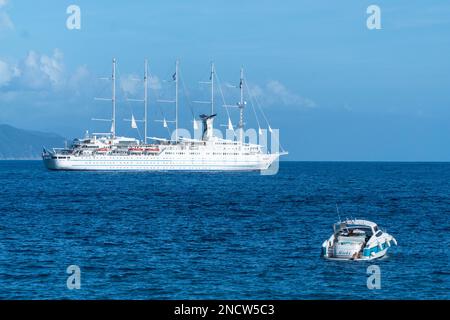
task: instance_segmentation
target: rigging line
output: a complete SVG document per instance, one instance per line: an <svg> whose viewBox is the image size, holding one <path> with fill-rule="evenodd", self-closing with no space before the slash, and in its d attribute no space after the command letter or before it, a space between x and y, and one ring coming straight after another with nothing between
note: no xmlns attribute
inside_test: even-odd
<svg viewBox="0 0 450 320"><path fill-rule="evenodd" d="M250 103L252 107L253 112L255 116L256 121L258 125L258 129L260 129L261 128L259 118L258 118L256 110L254 105L254 101L247 84L245 80L245 84L249 95L250 101Z"/></svg>
<svg viewBox="0 0 450 320"><path fill-rule="evenodd" d="M160 114L162 119L165 119L165 115L163 109L162 111L161 105L156 101L160 100L160 96L161 97L158 90L153 86L152 88L151 86L152 91L153 91L156 98L156 100L155 105L157 106L157 110L158 110ZM150 79L154 78L153 73L152 74L150 67L149 70L149 77ZM167 131L170 138L170 133L169 124L168 123L166 129ZM162 87L162 82L161 84L161 89Z"/></svg>
<svg viewBox="0 0 450 320"><path fill-rule="evenodd" d="M256 104L260 111L269 128L271 128L270 125L270 124L256 96L256 94L254 97ZM252 95L250 91L248 86L247 81L244 81L244 83L246 87L248 93L251 99L252 99ZM280 141L279 142L279 146L283 153L285 150L282 145Z"/></svg>
<svg viewBox="0 0 450 320"><path fill-rule="evenodd" d="M218 75L217 71L215 70L214 74L218 83L218 85L222 100L223 104L225 107L227 114L228 118L230 118L228 107L225 100L222 88L221 82Z"/></svg>
<svg viewBox="0 0 450 320"><path fill-rule="evenodd" d="M195 119L195 114L191 102L187 88L185 84L184 79L179 69L179 74L180 78L183 88L183 92L188 103L189 108L194 119Z"/></svg>
<svg viewBox="0 0 450 320"><path fill-rule="evenodd" d="M116 65L116 71L117 77L119 80L119 88L122 89L118 91L120 92L122 91L126 102L125 104L127 105L129 110L130 110L132 115L134 116L133 108L129 100L128 101L128 97L129 99L127 91L124 90L121 85L120 86L122 80L120 71L118 67ZM138 125L137 128L136 127L138 133L139 139L142 139L142 136Z"/></svg>
<svg viewBox="0 0 450 320"><path fill-rule="evenodd" d="M262 109L256 96L253 97L247 83L247 81L244 81L244 83L246 87L248 93L252 102L252 98L254 98L255 101L257 106L263 117L267 125L270 127L270 124L263 110Z"/></svg>
<svg viewBox="0 0 450 320"><path fill-rule="evenodd" d="M110 89L110 83L105 83L103 80L102 82L104 83L103 86L100 87L100 90L96 91L100 94L98 96L96 93L95 97L104 97L108 96L109 92L107 92L106 94L107 89L109 91ZM112 80L108 78L108 82ZM100 78L99 80L101 80Z"/></svg>
<svg viewBox="0 0 450 320"><path fill-rule="evenodd" d="M110 91L111 82L111 78L107 77L109 78L99 78L96 80L108 80L106 81L97 81L98 85L99 84L95 89L95 93L94 97L99 98L107 97L110 96L111 92ZM103 84L103 85L101 84L102 82ZM107 98L105 99L110 99L108 98Z"/></svg>
<svg viewBox="0 0 450 320"><path fill-rule="evenodd" d="M166 127L167 125L166 129L168 133L169 139L170 140L172 140L171 135L170 128L169 130L170 122L168 124L166 120ZM171 87L173 88L175 85L176 80L175 82L175 80L171 80L167 81L166 79L166 84L167 82L169 87L169 85L173 85ZM178 77L179 69L178 72L175 73L175 77ZM170 77L173 78L173 76ZM160 109L163 110L163 108ZM164 111L161 112L164 113ZM175 112L176 114L176 109Z"/></svg>
<svg viewBox="0 0 450 320"><path fill-rule="evenodd" d="M134 117L133 107L132 106L129 100L128 99L128 93L126 92L124 92L124 96L128 106L131 111L132 118L133 117ZM139 137L139 139L142 139L141 130L140 132L139 125L136 125L136 129L138 133Z"/></svg>
<svg viewBox="0 0 450 320"><path fill-rule="evenodd" d="M229 109L228 111L228 105L226 103L223 92L221 82L218 75L217 70L214 70L214 75L217 81L223 104L225 107L228 118L228 119L232 119L230 117ZM235 137L236 135L236 133L233 127L233 133Z"/></svg>

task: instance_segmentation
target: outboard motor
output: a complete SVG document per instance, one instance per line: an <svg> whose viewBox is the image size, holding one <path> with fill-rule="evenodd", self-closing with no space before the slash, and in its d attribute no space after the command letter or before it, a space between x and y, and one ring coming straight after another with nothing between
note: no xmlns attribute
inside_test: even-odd
<svg viewBox="0 0 450 320"><path fill-rule="evenodd" d="M213 124L214 118L216 115L217 114L209 115L203 114L199 116L202 121L203 129L202 140L205 141L206 141L213 137Z"/></svg>

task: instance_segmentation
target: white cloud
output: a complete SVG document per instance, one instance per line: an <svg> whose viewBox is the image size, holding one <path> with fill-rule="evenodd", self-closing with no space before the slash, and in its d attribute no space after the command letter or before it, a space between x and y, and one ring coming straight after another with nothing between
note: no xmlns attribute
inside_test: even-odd
<svg viewBox="0 0 450 320"><path fill-rule="evenodd" d="M4 61L0 60L0 87L1 87L9 85L12 80L20 75L20 71L17 67L17 66L12 65Z"/></svg>
<svg viewBox="0 0 450 320"><path fill-rule="evenodd" d="M258 98L263 96L264 94L264 92L262 88L258 85L249 85L249 89L250 91L249 93L250 95Z"/></svg>
<svg viewBox="0 0 450 320"><path fill-rule="evenodd" d="M139 80L139 76L135 74L129 74L120 78L120 87L125 93L130 95L134 95L137 93L138 89L141 85L140 81Z"/></svg>
<svg viewBox="0 0 450 320"><path fill-rule="evenodd" d="M9 16L3 9L7 4L7 0L0 0L0 32L4 30L10 30L14 29L14 25L12 21Z"/></svg>
<svg viewBox="0 0 450 320"><path fill-rule="evenodd" d="M65 82L64 71L63 54L59 49L55 49L51 56L37 53L34 51L29 51L25 59L19 64L20 76L19 80L23 86L35 89L51 86L57 88L63 86Z"/></svg>
<svg viewBox="0 0 450 320"><path fill-rule="evenodd" d="M292 92L285 87L280 81L276 80L271 80L262 87L258 85L249 85L250 94L255 97L264 105L277 106L277 105L288 106L296 106L310 108L317 107L314 101Z"/></svg>
<svg viewBox="0 0 450 320"><path fill-rule="evenodd" d="M284 105L296 105L310 108L316 106L312 100L303 97L297 94L290 92L283 84L276 80L273 80L268 82L266 86L270 93L280 100Z"/></svg>
<svg viewBox="0 0 450 320"><path fill-rule="evenodd" d="M121 77L120 82L120 87L126 94L133 95L139 95L139 92L143 92L143 83L139 75L134 73L130 74ZM160 79L156 76L153 75L148 78L148 88L154 90L162 90L162 85Z"/></svg>
<svg viewBox="0 0 450 320"><path fill-rule="evenodd" d="M70 76L65 72L65 68L63 54L59 49L55 49L51 55L45 54L41 54L32 50L27 53L27 55L15 63L0 60L0 87L5 87L9 91L45 90L54 89L58 90L67 88L76 89L81 86L89 75L88 69L84 66L78 67Z"/></svg>
<svg viewBox="0 0 450 320"><path fill-rule="evenodd" d="M55 49L53 54L54 55L50 57L46 55L42 55L40 59L40 68L43 73L48 77L52 84L57 85L61 84L63 71L64 68L63 63L63 54L59 49Z"/></svg>
<svg viewBox="0 0 450 320"><path fill-rule="evenodd" d="M33 51L29 51L26 58L24 60L26 66L29 67L33 68L38 66L38 54Z"/></svg>
<svg viewBox="0 0 450 320"><path fill-rule="evenodd" d="M84 66L79 66L75 71L70 77L69 80L69 84L72 86L77 86L82 83L85 79L89 77L90 74L88 69L87 66L83 65Z"/></svg>
<svg viewBox="0 0 450 320"><path fill-rule="evenodd" d="M0 87L7 85L8 85L11 80L13 76L13 73L11 67L5 62L1 60L0 61Z"/></svg>
<svg viewBox="0 0 450 320"><path fill-rule="evenodd" d="M162 87L160 79L156 76L155 77L154 75L149 77L149 88L155 90L160 90Z"/></svg>
<svg viewBox="0 0 450 320"><path fill-rule="evenodd" d="M14 25L8 14L0 11L0 31L5 30L10 30L14 29Z"/></svg>
<svg viewBox="0 0 450 320"><path fill-rule="evenodd" d="M83 65L78 67L77 67L75 71L68 77L67 82L67 87L69 91L70 91L72 95L81 95L85 88L87 83L91 83L89 81L91 75L87 67L88 66Z"/></svg>

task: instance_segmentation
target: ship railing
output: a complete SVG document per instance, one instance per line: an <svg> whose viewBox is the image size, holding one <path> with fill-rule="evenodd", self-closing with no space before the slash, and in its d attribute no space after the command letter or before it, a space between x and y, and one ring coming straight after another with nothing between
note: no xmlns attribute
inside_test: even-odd
<svg viewBox="0 0 450 320"><path fill-rule="evenodd" d="M71 149L65 148L60 148L54 147L53 149L52 147L53 154L61 154L59 155L65 154L69 154L71 153Z"/></svg>

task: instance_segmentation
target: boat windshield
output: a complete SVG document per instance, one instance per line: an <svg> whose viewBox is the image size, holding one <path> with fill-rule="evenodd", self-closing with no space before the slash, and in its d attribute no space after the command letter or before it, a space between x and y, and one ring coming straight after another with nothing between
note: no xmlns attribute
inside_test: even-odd
<svg viewBox="0 0 450 320"><path fill-rule="evenodd" d="M372 236L372 230L371 228L367 226L351 225L346 225L345 227L341 228L341 230L339 232L340 234L349 236L353 236L364 235L369 237Z"/></svg>

